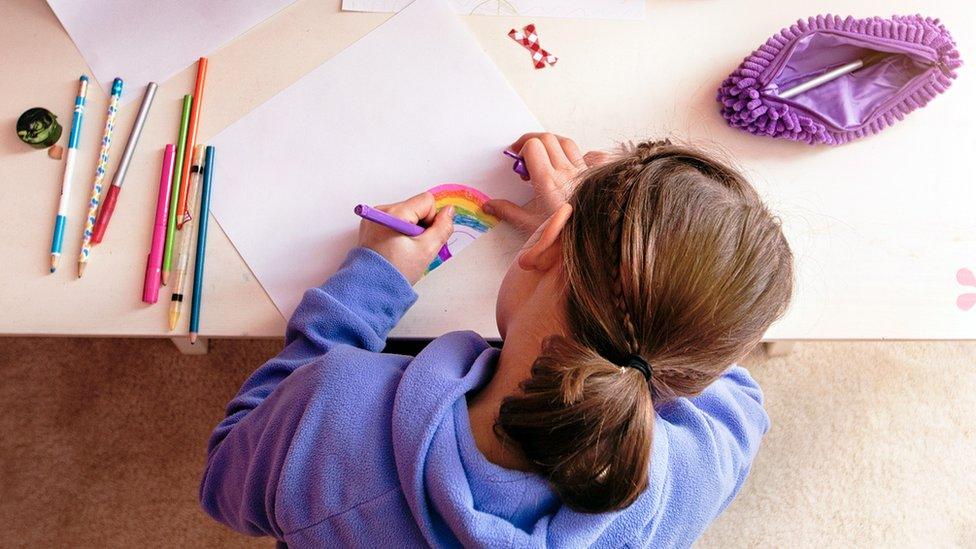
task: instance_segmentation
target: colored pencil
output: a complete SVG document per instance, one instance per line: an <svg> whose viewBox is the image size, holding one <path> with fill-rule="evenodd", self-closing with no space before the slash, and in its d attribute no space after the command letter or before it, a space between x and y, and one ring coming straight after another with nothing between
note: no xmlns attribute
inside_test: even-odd
<svg viewBox="0 0 976 549"><path fill-rule="evenodd" d="M364 204L359 204L354 209L354 213L364 219L384 226L404 235L413 237L418 236L423 233L425 229L420 226L393 216ZM438 256L445 261L451 257L450 252L446 244L439 251Z"/></svg>
<svg viewBox="0 0 976 549"><path fill-rule="evenodd" d="M175 159L175 146L167 143L164 150L157 200L153 233L152 234L144 281L143 301L152 304L158 302L163 249L165 237L170 190Z"/></svg>
<svg viewBox="0 0 976 549"><path fill-rule="evenodd" d="M177 231L177 214L179 195L181 187L181 179L184 157L193 151L186 151L186 144L192 99L192 95L184 95L183 102L173 178L171 189L165 247L162 266L162 285L167 284L172 264L172 254Z"/></svg>
<svg viewBox="0 0 976 549"><path fill-rule="evenodd" d="M62 249L64 230L67 218L67 212L72 184L74 168L83 119L89 79L83 74L79 80L79 91L75 101L67 155L59 203L52 239L50 272L55 273Z"/></svg>
<svg viewBox="0 0 976 549"><path fill-rule="evenodd" d="M195 207L198 188L202 173L202 168L205 146L197 145L193 153L191 172L187 194L187 213L191 214L191 218L178 233L180 241L178 254L176 258L175 279L171 299L169 314L169 330L174 331L178 323L181 313L187 276L187 270L190 253L190 246L193 239L192 222L192 217Z"/></svg>
<svg viewBox="0 0 976 549"><path fill-rule="evenodd" d="M196 246L195 268L191 306L191 312L189 334L191 344L195 343L199 332L200 312L202 296L205 254L214 164L214 154L215 150L213 146L207 146L205 155L203 181L202 186L198 219L198 234Z"/></svg>
<svg viewBox="0 0 976 549"><path fill-rule="evenodd" d="M121 158L112 182L102 203L93 231L91 240L94 245L101 242L113 213L123 182L142 131L158 86L155 82L150 82L147 86L144 96Z"/></svg>
<svg viewBox="0 0 976 549"><path fill-rule="evenodd" d="M123 79L115 78L113 82L103 135L101 143L95 175L92 186L82 239L82 243L78 261L78 278L82 277L91 252L91 237L102 193L102 185L107 169L118 107L123 87Z"/></svg>
<svg viewBox="0 0 976 549"><path fill-rule="evenodd" d="M189 130L186 146L186 150L194 150L203 101L203 95L208 63L207 58L201 57L198 62L197 76L195 85ZM183 163L177 214L177 226L181 229L185 221L186 203L186 188L191 160L190 155L186 155Z"/></svg>

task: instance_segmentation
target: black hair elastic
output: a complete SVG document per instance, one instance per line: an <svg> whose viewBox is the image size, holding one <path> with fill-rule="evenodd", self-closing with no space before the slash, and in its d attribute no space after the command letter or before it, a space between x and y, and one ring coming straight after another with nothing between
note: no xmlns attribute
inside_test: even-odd
<svg viewBox="0 0 976 549"><path fill-rule="evenodd" d="M653 371L651 366L647 361L637 354L632 354L627 356L624 362L621 366L633 368L639 370L647 381L651 380Z"/></svg>

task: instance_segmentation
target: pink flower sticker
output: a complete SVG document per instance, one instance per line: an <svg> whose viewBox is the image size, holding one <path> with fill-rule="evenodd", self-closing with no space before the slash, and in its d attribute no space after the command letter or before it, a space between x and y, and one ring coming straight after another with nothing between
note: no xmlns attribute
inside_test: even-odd
<svg viewBox="0 0 976 549"><path fill-rule="evenodd" d="M959 284L976 288L976 276L972 271L967 268L961 268L956 274L956 278ZM968 311L976 305L976 293L964 293L958 296L956 304L958 308L964 311Z"/></svg>

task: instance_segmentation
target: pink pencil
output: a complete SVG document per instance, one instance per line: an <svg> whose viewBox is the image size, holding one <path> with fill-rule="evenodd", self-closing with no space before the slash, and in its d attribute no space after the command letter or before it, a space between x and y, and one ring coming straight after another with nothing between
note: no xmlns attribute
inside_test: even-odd
<svg viewBox="0 0 976 549"><path fill-rule="evenodd" d="M175 148L173 144L167 144L164 153L156 209L155 222L147 264L144 284L143 301L152 304L157 303L161 277L161 271L167 225L170 189L175 160Z"/></svg>

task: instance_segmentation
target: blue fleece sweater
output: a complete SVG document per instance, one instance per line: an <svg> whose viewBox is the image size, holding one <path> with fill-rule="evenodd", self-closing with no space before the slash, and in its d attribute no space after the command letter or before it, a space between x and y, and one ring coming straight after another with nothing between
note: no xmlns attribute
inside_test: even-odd
<svg viewBox="0 0 976 549"><path fill-rule="evenodd" d="M679 399L657 410L648 490L626 510L601 514L578 513L564 506L539 476L494 465L478 451L470 428L465 396L490 381L499 352L473 332L453 332L435 340L415 357L380 353L388 333L417 298L407 281L380 255L365 249L354 249L338 272L320 287L308 291L289 323L284 350L251 375L227 408L226 418L213 430L200 491L201 506L218 521L246 534L271 536L294 547L457 546L554 547L689 546L732 499L741 486L769 424L760 389L745 370L735 365L698 397Z"/></svg>

